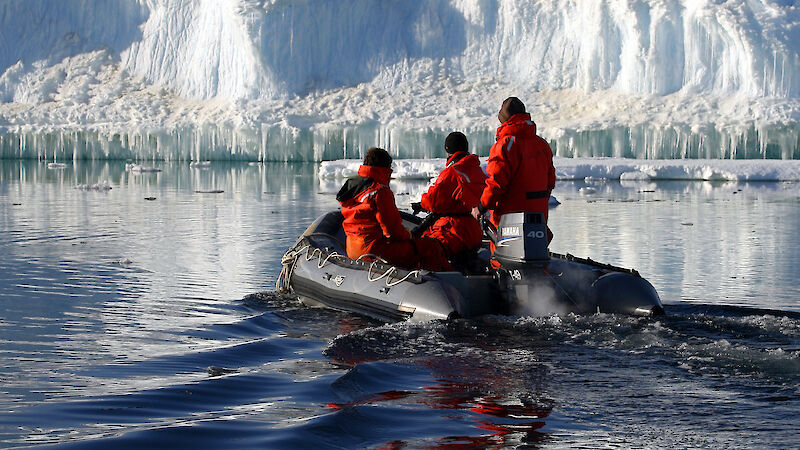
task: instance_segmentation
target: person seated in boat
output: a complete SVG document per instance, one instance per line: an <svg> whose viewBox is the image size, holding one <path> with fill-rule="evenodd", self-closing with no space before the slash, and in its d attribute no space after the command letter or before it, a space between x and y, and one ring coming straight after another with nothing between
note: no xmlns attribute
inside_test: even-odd
<svg viewBox="0 0 800 450"><path fill-rule="evenodd" d="M389 186L392 159L386 150L372 147L368 150L364 160L358 171L358 177L348 179L337 194L337 199L341 205L341 211L344 217L343 226L346 236L346 249L349 258L356 259L364 255L371 255L379 257L391 264L408 269L421 268L434 271L452 270L445 256L442 246L436 239L419 237L414 239L404 226L392 192Z"/></svg>
<svg viewBox="0 0 800 450"><path fill-rule="evenodd" d="M549 198L556 181L552 151L547 142L536 134L536 125L532 120L522 101L515 97L509 97L504 101L498 114L500 124L496 132L496 142L492 145L487 165L487 180L480 199L480 203L472 212L477 219L488 210L490 213L490 223L497 229L503 214L515 212L541 212L547 222ZM552 240L553 235L548 226L547 231L548 243Z"/></svg>
<svg viewBox="0 0 800 450"><path fill-rule="evenodd" d="M422 196L420 202L412 204L412 210L416 213L421 210L425 210L435 215L435 221L422 233L423 237L437 238L442 244L446 254L451 259L455 256L479 247L482 241L483 233L479 223L471 214L472 208L477 207L487 178L481 167L477 155L469 153L469 145L466 136L460 132L454 132L449 134L445 140L445 150L448 155L446 165L435 181Z"/></svg>

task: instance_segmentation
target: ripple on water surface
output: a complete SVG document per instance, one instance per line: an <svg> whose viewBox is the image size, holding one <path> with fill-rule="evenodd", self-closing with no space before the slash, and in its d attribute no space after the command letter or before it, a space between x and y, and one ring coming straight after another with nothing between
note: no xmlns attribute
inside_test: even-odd
<svg viewBox="0 0 800 450"><path fill-rule="evenodd" d="M799 264L797 190L778 193L775 186L651 183L646 188L593 182L594 194L580 193L584 183L559 183L556 194L562 202L550 217L558 234L555 249L637 269L656 285L667 307L667 316L654 318L615 316L490 317L450 322L384 324L346 313L305 307L292 297L268 293L246 295L272 287L280 269L279 258L314 217L337 206L334 195L320 192L312 166L212 166L201 170L165 165L158 175L134 174L106 166L31 182L12 171L0 160L0 372L0 446L56 443L95 448L160 446L229 448L358 447L511 447L515 446L594 447L797 447L800 328L793 271ZM112 191L76 191L74 185L95 183L109 179ZM223 190L218 194L197 194L196 190Z"/></svg>

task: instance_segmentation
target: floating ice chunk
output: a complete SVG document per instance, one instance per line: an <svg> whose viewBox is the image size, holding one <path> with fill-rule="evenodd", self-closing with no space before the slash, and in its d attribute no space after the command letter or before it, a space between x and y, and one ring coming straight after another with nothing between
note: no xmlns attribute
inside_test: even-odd
<svg viewBox="0 0 800 450"><path fill-rule="evenodd" d="M48 163L47 168L56 170L59 169L64 169L68 167L68 165L64 163L50 162L52 163Z"/></svg>
<svg viewBox="0 0 800 450"><path fill-rule="evenodd" d="M800 160L717 160L705 159L689 160L642 160L622 158L571 158L555 157L554 161L558 180L580 180L589 177L595 180L599 178L629 180L637 172L644 174L652 181L659 180L720 180L743 181L789 181L800 180Z"/></svg>
<svg viewBox="0 0 800 450"><path fill-rule="evenodd" d="M551 195L548 202L548 207L551 208L552 208L561 204L561 203L555 196Z"/></svg>
<svg viewBox="0 0 800 450"><path fill-rule="evenodd" d="M593 187L587 186L588 187L583 187L579 189L579 193L583 195L591 195L596 194L597 190Z"/></svg>
<svg viewBox="0 0 800 450"><path fill-rule="evenodd" d="M554 157L554 163L558 180L582 180L594 186L609 180L618 180L622 186L636 188L641 192L655 192L656 182L660 180L714 180L746 182L751 181L800 181L800 160L641 160L626 158L574 158ZM395 170L392 175L392 189L397 193L406 191L411 193L409 201L417 201L425 186L421 183L399 190L401 180L410 181L430 175L433 179L444 167L445 159L415 159L411 160L395 160ZM362 161L354 159L321 162L318 173L320 192L335 194L341 186L343 178L355 176ZM585 195L596 194L596 187L588 186L579 193ZM398 206L406 200L397 198ZM484 156L481 161L485 168L486 160Z"/></svg>
<svg viewBox="0 0 800 450"><path fill-rule="evenodd" d="M648 174L641 171L631 171L627 172L623 172L620 176L620 181L649 181L650 177Z"/></svg>
<svg viewBox="0 0 800 450"><path fill-rule="evenodd" d="M653 190L655 186L651 180L651 176L647 173L639 170L624 172L620 175L620 184L624 187L645 189L649 190Z"/></svg>
<svg viewBox="0 0 800 450"><path fill-rule="evenodd" d="M86 190L107 191L112 189L112 187L108 181L104 181L94 184L81 184L74 187L77 189Z"/></svg>
<svg viewBox="0 0 800 450"><path fill-rule="evenodd" d="M727 171L714 168L707 168L702 169L702 179L712 181L734 181L738 179L738 175Z"/></svg>
<svg viewBox="0 0 800 450"><path fill-rule="evenodd" d="M150 173L159 172L162 170L151 166L147 166L141 165L134 163L128 163L125 165L126 171L134 173Z"/></svg>
<svg viewBox="0 0 800 450"><path fill-rule="evenodd" d="M445 168L446 159L404 159L402 160L394 160L393 165L393 177L399 179L429 179L437 177L440 172Z"/></svg>
<svg viewBox="0 0 800 450"><path fill-rule="evenodd" d="M392 178L397 179L428 179L435 178L445 167L446 159L437 158L435 159L395 159L392 166ZM326 161L321 163L318 174L319 179L332 178L346 178L356 176L360 165L363 164L361 160L348 159L346 160Z"/></svg>
<svg viewBox="0 0 800 450"><path fill-rule="evenodd" d="M323 179L336 179L352 177L357 175L358 168L361 164L362 160L350 159L341 159L343 160L327 161L322 162L318 171L318 178Z"/></svg>
<svg viewBox="0 0 800 450"><path fill-rule="evenodd" d="M211 161L191 161L189 165L194 168L207 168L211 166Z"/></svg>

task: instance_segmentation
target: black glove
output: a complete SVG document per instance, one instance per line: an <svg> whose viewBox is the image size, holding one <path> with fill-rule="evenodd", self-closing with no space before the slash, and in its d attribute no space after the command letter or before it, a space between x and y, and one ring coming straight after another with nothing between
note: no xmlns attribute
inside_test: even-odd
<svg viewBox="0 0 800 450"><path fill-rule="evenodd" d="M420 202L415 202L411 203L411 206L413 214L416 215L420 213L423 209Z"/></svg>

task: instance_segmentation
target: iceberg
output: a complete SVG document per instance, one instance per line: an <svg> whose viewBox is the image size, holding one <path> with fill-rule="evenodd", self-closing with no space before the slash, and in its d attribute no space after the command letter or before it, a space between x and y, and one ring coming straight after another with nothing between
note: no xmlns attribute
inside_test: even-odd
<svg viewBox="0 0 800 450"><path fill-rule="evenodd" d="M0 4L0 157L63 161L74 159L316 161L358 158L371 146L382 146L399 158L435 158L445 156L440 143L451 130L465 131L476 152L485 156L493 139L496 112L502 99L513 94L524 100L542 134L559 156L653 159L800 159L800 7L786 0L597 0L565 1L436 0L425 2L379 2L364 0L6 0Z"/></svg>

